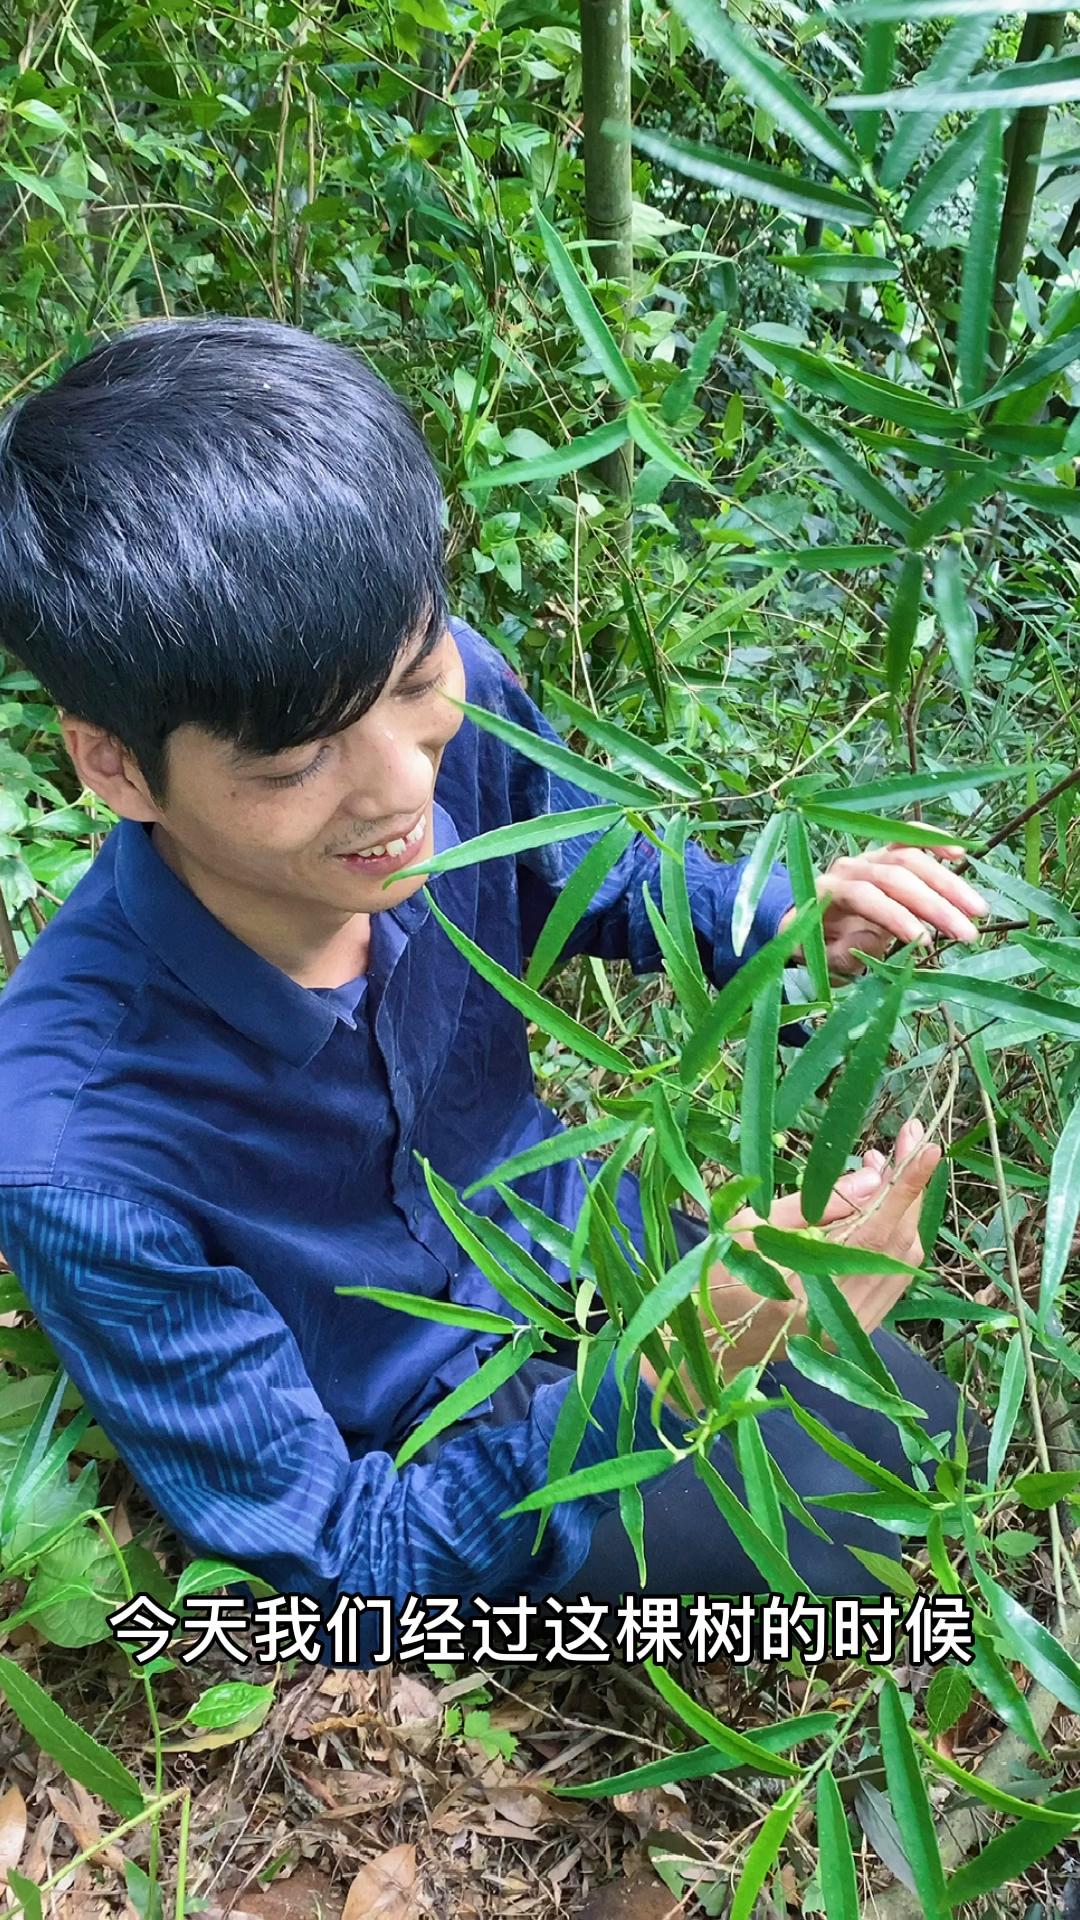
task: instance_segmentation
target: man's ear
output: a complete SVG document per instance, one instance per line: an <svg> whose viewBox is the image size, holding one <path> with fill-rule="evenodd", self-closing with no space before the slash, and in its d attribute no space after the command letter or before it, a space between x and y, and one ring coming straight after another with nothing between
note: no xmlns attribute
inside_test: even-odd
<svg viewBox="0 0 1080 1920"><path fill-rule="evenodd" d="M145 822L159 822L161 814L134 759L116 738L97 725L62 712L58 716L65 745L82 784L96 794L119 816Z"/></svg>

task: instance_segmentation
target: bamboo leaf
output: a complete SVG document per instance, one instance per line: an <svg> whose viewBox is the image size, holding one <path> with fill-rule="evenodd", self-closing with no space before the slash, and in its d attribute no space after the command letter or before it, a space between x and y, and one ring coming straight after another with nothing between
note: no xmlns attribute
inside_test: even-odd
<svg viewBox="0 0 1080 1920"><path fill-rule="evenodd" d="M632 439L647 458L658 462L672 473L709 492L714 491L711 480L670 441L643 406L631 402L626 417Z"/></svg>
<svg viewBox="0 0 1080 1920"><path fill-rule="evenodd" d="M675 10L701 50L725 69L757 107L768 114L802 147L844 178L860 173L860 159L836 127L795 82L749 38L739 36L714 0L674 0Z"/></svg>
<svg viewBox="0 0 1080 1920"><path fill-rule="evenodd" d="M970 768L954 768L931 773L894 776L865 785L855 785L842 789L819 790L813 797L814 801L828 806L834 811L852 809L859 811L869 804L878 812L948 796L955 792L980 789L999 782L1023 777L1024 767L986 765Z"/></svg>
<svg viewBox="0 0 1080 1920"><path fill-rule="evenodd" d="M897 40L896 28L892 23L871 22L864 37L864 51L860 90L870 95L887 87L892 76ZM881 126L882 114L866 112L851 115L859 149L865 160L871 160L876 152Z"/></svg>
<svg viewBox="0 0 1080 1920"><path fill-rule="evenodd" d="M789 809L787 815L787 865L796 907L800 909L809 906L816 909L803 936L803 951L815 998L831 1009L833 998L824 933L807 828L801 814L795 809Z"/></svg>
<svg viewBox="0 0 1080 1920"><path fill-rule="evenodd" d="M538 230L567 312L615 393L628 402L636 397L640 391L636 377L620 350L590 291L582 279L558 233L537 208L535 215Z"/></svg>
<svg viewBox="0 0 1080 1920"><path fill-rule="evenodd" d="M669 925L661 914L652 897L648 881L642 881L642 892L646 913L652 927L668 977L678 1000L691 1025L695 1026L705 1019L711 1005L711 998L705 984L699 984L697 973L688 962L682 946L676 942Z"/></svg>
<svg viewBox="0 0 1080 1920"><path fill-rule="evenodd" d="M1057 486L1007 477L1001 481L1002 486L1010 495L1043 512L1071 521L1080 520L1080 490L1067 486Z"/></svg>
<svg viewBox="0 0 1080 1920"><path fill-rule="evenodd" d="M801 254L771 255L770 262L786 270L821 283L857 284L868 283L875 284L896 280L901 273L898 264L879 256L850 252L841 252L823 248L810 250Z"/></svg>
<svg viewBox="0 0 1080 1920"><path fill-rule="evenodd" d="M812 1224L820 1220L829 1198L859 1134L885 1064L902 1003L908 975L904 975L890 987L851 1054L816 1131L804 1175L802 1190L802 1210L805 1219Z"/></svg>
<svg viewBox="0 0 1080 1920"><path fill-rule="evenodd" d="M649 1677L664 1701L685 1724L716 1749L727 1754L738 1763L750 1766L757 1773L775 1774L781 1777L797 1777L802 1771L796 1764L771 1753L763 1754L762 1746L728 1727L690 1696L664 1668L648 1658L644 1664Z"/></svg>
<svg viewBox="0 0 1080 1920"><path fill-rule="evenodd" d="M566 445L534 458L510 461L469 476L463 483L468 492L482 496L497 487L522 485L553 480L592 465L622 447L630 437L630 428L623 416L569 441Z"/></svg>
<svg viewBox="0 0 1080 1920"><path fill-rule="evenodd" d="M879 1728L890 1801L926 1920L945 1920L949 1910L944 1874L931 1809L917 1754L894 1681L886 1675L879 1699Z"/></svg>
<svg viewBox="0 0 1080 1920"><path fill-rule="evenodd" d="M912 551L919 551L954 527L966 527L971 521L975 507L992 497L1007 482L1001 463L979 462L975 470L960 477L950 473L941 492L918 516L910 537Z"/></svg>
<svg viewBox="0 0 1080 1920"><path fill-rule="evenodd" d="M1001 113L989 112L983 117L983 135L968 244L964 252L957 343L957 361L961 398L968 404L983 391L986 376L1001 209L1003 134Z"/></svg>
<svg viewBox="0 0 1080 1920"><path fill-rule="evenodd" d="M963 844L960 836L943 829L911 821L891 819L846 808L822 805L816 799L803 802L800 810L811 823L842 832L848 832L872 841L930 847Z"/></svg>
<svg viewBox="0 0 1080 1920"><path fill-rule="evenodd" d="M486 1187L518 1179L537 1170L590 1154L622 1137L627 1128L627 1121L617 1115L582 1126L563 1130L502 1162L482 1178L464 1189L463 1196L466 1200Z"/></svg>
<svg viewBox="0 0 1080 1920"><path fill-rule="evenodd" d="M527 987L539 990L546 976L558 961L568 940L594 899L598 890L634 839L634 828L624 819L618 819L589 849L561 890L540 932L524 976Z"/></svg>
<svg viewBox="0 0 1080 1920"><path fill-rule="evenodd" d="M978 163L984 144L984 132L980 120L974 119L952 140L928 169L909 199L900 220L901 232L919 234L937 211L971 175ZM905 121L901 129L911 124Z"/></svg>
<svg viewBox="0 0 1080 1920"><path fill-rule="evenodd" d="M807 391L857 411L894 422L913 432L947 440L961 438L973 432L975 423L971 416L930 399L908 387L862 371L839 361L797 346L743 330L737 337L752 348L759 358Z"/></svg>
<svg viewBox="0 0 1080 1920"><path fill-rule="evenodd" d="M759 1420L752 1415L738 1421L734 1428L734 1445L738 1467L743 1479L750 1513L761 1530L779 1552L787 1555L787 1537L771 1459L764 1444Z"/></svg>
<svg viewBox="0 0 1080 1920"><path fill-rule="evenodd" d="M689 822L686 815L678 814L669 821L664 834L664 842L670 857L661 860L661 896L664 919L680 949L697 988L707 997L708 989L695 934L686 875L685 856L689 832Z"/></svg>
<svg viewBox="0 0 1080 1920"><path fill-rule="evenodd" d="M1060 1829L1056 1831L1036 1819L1027 1818L995 1837L972 1858L959 1867L947 1882L947 1896L951 1908L976 1901L986 1894L997 1892L1009 1882L1018 1878L1055 1847L1063 1836Z"/></svg>
<svg viewBox="0 0 1080 1920"><path fill-rule="evenodd" d="M961 82L972 70L982 56L993 30L993 21L988 18L965 19L958 16L964 0L957 0L957 22L940 44L925 74L925 84L933 90L941 82ZM927 146L942 114L933 110L904 116L879 165L879 182L890 193L901 186Z"/></svg>
<svg viewBox="0 0 1080 1920"><path fill-rule="evenodd" d="M782 570L794 568L811 573L842 571L875 570L889 563L896 551L892 547L863 544L846 546L828 545L792 547L787 549L765 548L745 553L725 554L724 563L726 568L747 567ZM761 344L755 337L754 344L757 348Z"/></svg>
<svg viewBox="0 0 1080 1920"><path fill-rule="evenodd" d="M881 981L874 974L867 974L855 984L800 1053L781 1082L776 1101L776 1123L781 1131L793 1125L807 1102L846 1056L855 1034L866 1027L882 1000L884 991Z"/></svg>
<svg viewBox="0 0 1080 1920"><path fill-rule="evenodd" d="M433 1171L428 1160L421 1157L421 1165L430 1195L440 1215L465 1252L497 1292L527 1320L558 1338L566 1338L572 1331L563 1317L572 1310L572 1299L522 1246L494 1221L474 1213L461 1202L452 1186Z"/></svg>
<svg viewBox="0 0 1080 1920"><path fill-rule="evenodd" d="M644 1340L666 1322L682 1302L698 1289L707 1267L713 1258L717 1238L711 1234L705 1241L694 1247L663 1275L647 1293L620 1337L615 1353L615 1370L620 1386L633 1354L640 1348Z"/></svg>
<svg viewBox="0 0 1080 1920"><path fill-rule="evenodd" d="M521 1323L479 1307L432 1299L391 1289L367 1286L336 1287L335 1293L369 1299L377 1304L420 1318L448 1325L502 1334L512 1334L520 1329Z"/></svg>
<svg viewBox="0 0 1080 1920"><path fill-rule="evenodd" d="M939 119L944 113L989 110L1027 109L1064 104L1080 98L1080 56L1070 55L1013 65L1001 72L939 87L918 87L888 91L866 97L855 94L837 94L827 103L840 111L859 106L904 114L934 113Z"/></svg>
<svg viewBox="0 0 1080 1920"><path fill-rule="evenodd" d="M765 984L753 1005L745 1057L740 1124L740 1165L743 1176L752 1181L751 1204L768 1219L774 1195L774 1106L782 988L781 975L777 973Z"/></svg>
<svg viewBox="0 0 1080 1920"><path fill-rule="evenodd" d="M656 785L684 797L700 801L703 796L702 782L679 763L671 754L642 740L626 729L599 716L559 687L547 685L545 690L569 719L573 726L614 758L618 757Z"/></svg>
<svg viewBox="0 0 1080 1920"><path fill-rule="evenodd" d="M910 552L905 555L891 606L885 642L886 680L890 693L898 699L903 689L918 625L925 567L920 554Z"/></svg>
<svg viewBox="0 0 1080 1920"><path fill-rule="evenodd" d="M730 1908L729 1920L750 1920L759 1892L767 1874L774 1865L785 1837L800 1803L803 1790L801 1783L788 1789L776 1802L767 1816L749 1850Z"/></svg>
<svg viewBox="0 0 1080 1920"><path fill-rule="evenodd" d="M969 696L973 688L977 623L969 602L963 578L961 550L957 544L949 541L938 554L933 573L933 596L949 654L962 691Z"/></svg>
<svg viewBox="0 0 1080 1920"><path fill-rule="evenodd" d="M981 1774L964 1769L915 1730L911 1729L913 1739L919 1751L931 1765L964 1791L996 1811L1019 1818L1030 1818L1042 1824L1047 1831L1068 1832L1075 1824L1075 1815L1055 1811L1052 1805L1043 1807L1031 1801L1023 1800L986 1780Z"/></svg>
<svg viewBox="0 0 1080 1920"><path fill-rule="evenodd" d="M820 217L838 225L859 226L871 225L877 216L874 208L866 201L848 192L808 180L800 175L678 137L634 127L630 135L634 147L671 170L743 198L805 218Z"/></svg>
<svg viewBox="0 0 1080 1920"><path fill-rule="evenodd" d="M692 346L686 366L665 390L660 405L660 415L666 424L674 425L692 404L713 360L727 323L727 312L721 311L716 314Z"/></svg>
<svg viewBox="0 0 1080 1920"><path fill-rule="evenodd" d="M779 1229L766 1221L754 1227L755 1243L766 1257L794 1270L804 1277L813 1276L831 1278L880 1273L916 1279L922 1270L886 1253L836 1241L821 1235L819 1230ZM882 1382L892 1382L887 1369L878 1361Z"/></svg>
<svg viewBox="0 0 1080 1920"><path fill-rule="evenodd" d="M509 1341L499 1348L456 1388L439 1401L429 1416L409 1434L394 1456L394 1468L399 1471L431 1440L499 1388L542 1348L541 1334L526 1332L513 1342Z"/></svg>
<svg viewBox="0 0 1080 1920"><path fill-rule="evenodd" d="M805 1335L794 1335L787 1340L787 1357L796 1368L815 1384L822 1386L846 1400L900 1422L925 1418L926 1410L918 1407L895 1394L886 1392L874 1378L852 1362L827 1351L816 1341ZM841 1496L845 1501L851 1496Z"/></svg>
<svg viewBox="0 0 1080 1920"><path fill-rule="evenodd" d="M914 974L909 992L921 1002L947 1001L951 1005L969 1008L981 1017L989 1016L1007 1020L1024 1019L1039 1023L1042 1031L1059 1033L1070 1039L1080 1040L1080 1009L1061 999L1053 999L1000 983L980 980L976 977L944 970Z"/></svg>
<svg viewBox="0 0 1080 1920"><path fill-rule="evenodd" d="M916 518L891 491L845 449L838 439L759 383L762 396L788 432L810 452L816 462L825 468L841 489L877 519L907 538Z"/></svg>
<svg viewBox="0 0 1080 1920"><path fill-rule="evenodd" d="M819 1853L818 1873L826 1920L860 1920L860 1907L855 1862L842 1799L831 1770L825 1769L819 1774L816 1802L817 1834Z"/></svg>
<svg viewBox="0 0 1080 1920"><path fill-rule="evenodd" d="M105 1801L125 1820L141 1815L145 1805L143 1793L133 1774L110 1752L67 1715L48 1693L11 1658L0 1654L0 1687L15 1717L34 1741L74 1780Z"/></svg>
<svg viewBox="0 0 1080 1920"><path fill-rule="evenodd" d="M488 858L507 857L541 846L591 833L610 826L620 818L620 809L610 805L577 809L522 821L474 837L435 856L424 864L398 871L385 885L389 886L406 877L419 874L434 876L442 872L456 870Z"/></svg>
<svg viewBox="0 0 1080 1920"><path fill-rule="evenodd" d="M1071 1251L1073 1237L1080 1212L1080 1098L1069 1114L1053 1156L1044 1227L1044 1239L1038 1312L1039 1325L1044 1325L1055 1304L1060 1286Z"/></svg>
<svg viewBox="0 0 1080 1920"><path fill-rule="evenodd" d="M554 742L487 709L462 701L451 701L473 722L544 768L591 792L608 796L621 806L646 811L655 804L655 796L616 773L584 758L561 743Z"/></svg>
<svg viewBox="0 0 1080 1920"><path fill-rule="evenodd" d="M550 1482L544 1487L530 1494L515 1505L500 1512L498 1518L507 1518L519 1512L547 1509L559 1503L601 1492L611 1491L638 1484L671 1467L676 1457L665 1446L623 1455L602 1461L563 1478Z"/></svg>
<svg viewBox="0 0 1080 1920"><path fill-rule="evenodd" d="M771 978L780 973L787 960L800 944L804 933L818 909L816 901L798 910L785 931L772 939L726 983L713 1002L707 1017L692 1033L683 1050L680 1066L680 1075L685 1085L693 1084L705 1072L726 1036Z"/></svg>
<svg viewBox="0 0 1080 1920"><path fill-rule="evenodd" d="M729 1771L741 1763L712 1746L704 1745L681 1752L599 1781L588 1781L566 1786L553 1785L549 1791L567 1798L586 1798L604 1796ZM837 1716L826 1711L795 1717L775 1725L749 1729L745 1737L768 1752L782 1752L804 1741L825 1736L835 1731Z"/></svg>
<svg viewBox="0 0 1080 1920"><path fill-rule="evenodd" d="M591 1063L622 1074L632 1073L631 1063L617 1050L511 974L452 923L431 899L431 911L451 941L481 975L531 1022Z"/></svg>
<svg viewBox="0 0 1080 1920"><path fill-rule="evenodd" d="M973 1561L974 1571L987 1602L995 1625L1016 1659L1071 1712L1080 1712L1080 1668L1061 1642L1038 1621L1010 1594L989 1576L977 1561Z"/></svg>
<svg viewBox="0 0 1080 1920"><path fill-rule="evenodd" d="M1024 392L1039 385L1047 377L1062 370L1080 357L1080 327L1076 327L1052 343L1028 353L1015 363L992 388L981 394L974 404L984 407L1018 392Z"/></svg>
<svg viewBox="0 0 1080 1920"><path fill-rule="evenodd" d="M869 1458L833 1432L805 1409L782 1387L782 1396L796 1422L830 1457L884 1493L917 1504L926 1515L931 1511L931 1503L927 1495L914 1489L892 1472Z"/></svg>
<svg viewBox="0 0 1080 1920"><path fill-rule="evenodd" d="M777 812L772 815L758 838L741 874L731 914L731 939L734 953L740 957L752 929L758 905L777 855L786 825L783 812Z"/></svg>

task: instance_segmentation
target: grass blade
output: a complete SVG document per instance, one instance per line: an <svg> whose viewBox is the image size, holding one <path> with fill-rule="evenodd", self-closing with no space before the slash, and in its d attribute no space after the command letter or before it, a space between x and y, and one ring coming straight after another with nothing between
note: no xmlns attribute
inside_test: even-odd
<svg viewBox="0 0 1080 1920"><path fill-rule="evenodd" d="M822 218L838 225L861 226L872 224L877 217L876 210L866 201L846 191L816 183L780 169L676 136L657 133L634 127L630 135L634 147L671 170L740 197L805 218Z"/></svg>
<svg viewBox="0 0 1080 1920"><path fill-rule="evenodd" d="M581 277L558 233L537 209L535 215L538 228L567 312L615 393L626 402L636 398L640 391L636 377L620 350L590 291Z"/></svg>
<svg viewBox="0 0 1080 1920"><path fill-rule="evenodd" d="M930 1804L915 1748L894 1682L886 1675L879 1701L879 1729L890 1802L927 1920L946 1920L949 1910L944 1874Z"/></svg>
<svg viewBox="0 0 1080 1920"><path fill-rule="evenodd" d="M989 112L983 117L983 134L968 246L964 251L957 343L957 366L962 400L969 404L985 386L1001 209L1003 137L1001 113Z"/></svg>

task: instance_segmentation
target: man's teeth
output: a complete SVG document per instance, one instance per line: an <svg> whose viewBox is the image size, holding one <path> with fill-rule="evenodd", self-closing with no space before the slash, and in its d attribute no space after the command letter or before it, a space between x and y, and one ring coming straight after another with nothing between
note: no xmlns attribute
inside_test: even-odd
<svg viewBox="0 0 1080 1920"><path fill-rule="evenodd" d="M423 839L426 828L426 814L420 820L405 838L396 838L383 845L357 850L354 856L363 859L374 859L380 857L398 857L409 848L418 844Z"/></svg>

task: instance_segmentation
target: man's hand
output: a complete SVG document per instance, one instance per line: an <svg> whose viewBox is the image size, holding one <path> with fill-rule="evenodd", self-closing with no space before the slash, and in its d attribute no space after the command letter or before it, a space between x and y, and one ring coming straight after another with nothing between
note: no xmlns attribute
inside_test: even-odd
<svg viewBox="0 0 1080 1920"><path fill-rule="evenodd" d="M924 1128L913 1118L899 1129L892 1162L876 1150L864 1154L862 1168L840 1178L830 1197L821 1222L831 1237L847 1245L885 1253L914 1267L921 1264L923 1252L917 1229L924 1191L941 1157L941 1147L924 1143ZM720 1354L725 1377L770 1355L782 1359L787 1336L806 1330L806 1298L797 1274L784 1275L795 1297L792 1301L763 1300L717 1264L710 1274L710 1294L718 1318L736 1334L736 1345ZM836 1280L865 1331L872 1333L906 1290L909 1281L903 1276L870 1273ZM770 1224L787 1230L806 1226L798 1192L780 1198L771 1209ZM750 1209L732 1217L729 1230L744 1245L753 1246L752 1229L762 1222Z"/></svg>
<svg viewBox="0 0 1080 1920"><path fill-rule="evenodd" d="M818 897L829 900L822 917L830 976L838 984L863 970L863 962L855 957L855 948L875 958L883 958L895 942L931 944L934 929L948 938L971 942L979 937L973 920L989 911L986 901L966 882L940 862L965 858L964 848L950 846L930 851L896 844L850 857L840 856L816 882ZM781 932L795 915L791 908L780 923Z"/></svg>

